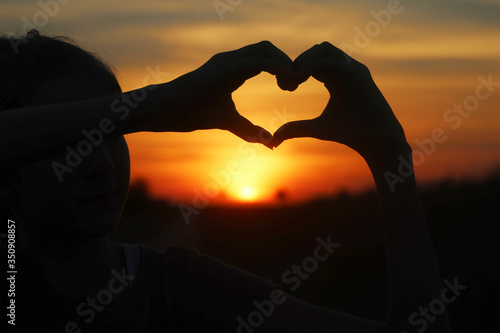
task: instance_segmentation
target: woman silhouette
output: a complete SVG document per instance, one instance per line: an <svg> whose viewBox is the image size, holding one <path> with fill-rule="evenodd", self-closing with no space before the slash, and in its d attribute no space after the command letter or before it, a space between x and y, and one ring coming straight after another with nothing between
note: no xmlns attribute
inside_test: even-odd
<svg viewBox="0 0 500 333"><path fill-rule="evenodd" d="M440 296L442 287L433 249L419 202L413 173L400 174L401 156L409 160L407 167L411 168L411 150L399 123L365 67L328 43L316 45L293 61L268 41L216 55L198 69L170 82L123 93L112 71L93 55L76 46L66 39L43 36L33 29L23 38L0 38L1 89L0 94L0 137L4 200L17 226L18 240L17 326L32 325L40 332L388 332L414 332L418 328L408 319L411 314ZM273 139L262 143L274 148L289 138L312 137L346 144L361 154L368 164L376 183L385 222L389 292L389 314L386 323L378 323L308 304L280 291L277 285L206 256L200 256L193 250L172 247L162 254L147 248L109 243L106 236L119 221L129 187L129 156L124 134L140 131L187 132L200 129L224 129L252 143L266 136ZM333 96L322 115L315 119L285 124L274 136L239 115L230 94L261 70L276 75L279 87L292 91L311 76L324 83ZM245 325L240 319L255 309L254 301L266 304L269 314L256 328ZM447 318L445 313L426 325L427 332L448 332ZM117 101L132 101L141 95L142 103L132 103L128 113L114 113L112 106Z"/></svg>

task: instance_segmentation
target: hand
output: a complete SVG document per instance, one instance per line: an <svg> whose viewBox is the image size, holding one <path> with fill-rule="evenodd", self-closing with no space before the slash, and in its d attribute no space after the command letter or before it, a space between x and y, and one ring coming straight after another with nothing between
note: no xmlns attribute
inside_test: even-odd
<svg viewBox="0 0 500 333"><path fill-rule="evenodd" d="M325 42L311 48L302 54L293 62L301 84L311 76L324 83L330 94L330 99L325 109L321 115L314 119L290 122L279 128L273 136L273 146L277 147L285 140L300 137L309 137L338 142L346 145L357 151L365 158L369 155L391 147L405 145L406 141L403 129L393 113L389 105L374 82L367 67L351 58L342 51L329 43Z"/></svg>
<svg viewBox="0 0 500 333"><path fill-rule="evenodd" d="M288 56L269 42L266 41L247 46L237 50L217 54L201 67L166 84L167 88L166 103L170 108L153 131L168 131L185 132L203 129L223 129L231 132L249 142L260 142L271 148L272 135L262 127L254 125L247 119L239 114L232 99L231 93L239 88L246 80L264 71L277 76L278 85L284 90L293 90L298 86L292 60Z"/></svg>

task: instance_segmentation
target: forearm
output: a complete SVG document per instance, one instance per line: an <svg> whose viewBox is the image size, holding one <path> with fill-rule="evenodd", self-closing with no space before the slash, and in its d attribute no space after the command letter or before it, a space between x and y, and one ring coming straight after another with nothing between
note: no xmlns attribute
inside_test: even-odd
<svg viewBox="0 0 500 333"><path fill-rule="evenodd" d="M2 165L22 165L61 151L66 145L89 139L85 132L97 131L105 138L117 136L147 129L151 116L156 109L165 107L161 102L162 90L166 89L164 85L156 85L125 93L88 100L68 103L31 107L0 112L0 148Z"/></svg>
<svg viewBox="0 0 500 333"><path fill-rule="evenodd" d="M440 297L442 288L439 269L418 194L411 157L411 147L405 142L365 158L375 179L380 202L384 223L388 272L389 308L389 316L388 325L389 331L399 332L410 329L409 317L413 312L418 312L420 307L427 307L432 300ZM433 322L428 325L427 332L448 332L446 314L442 314Z"/></svg>

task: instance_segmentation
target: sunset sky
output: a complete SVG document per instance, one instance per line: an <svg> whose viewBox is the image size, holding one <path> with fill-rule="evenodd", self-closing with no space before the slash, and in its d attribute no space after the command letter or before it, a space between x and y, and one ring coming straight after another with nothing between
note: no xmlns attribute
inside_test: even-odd
<svg viewBox="0 0 500 333"><path fill-rule="evenodd" d="M214 54L268 39L293 59L316 43L327 41L344 49L354 58L366 64L405 129L408 140L419 156L415 172L421 183L438 179L481 176L500 165L500 0L412 0L393 1L363 0L359 1L243 0L151 0L141 1L119 0L45 0L39 1L1 0L0 5L0 34L24 34L32 24L45 34L69 36L86 49L99 53L104 60L115 67L123 90L135 89L147 84L169 81L200 66ZM373 185L367 166L357 154L339 144L310 139L289 140L273 151L259 145L248 144L226 131L212 130L189 133L137 133L126 136L132 159L132 179L146 179L154 194L176 202L190 202L200 192L215 202L272 202L278 191L284 191L290 201L300 201L344 190L358 192ZM287 121L312 118L320 114L329 97L323 85L311 78L294 93L280 91L271 75L264 73L250 80L233 95L239 112L271 132ZM426 156L419 141L429 143L435 128L442 128L447 138ZM449 110L456 106L466 110L461 114ZM228 170L238 165L238 171L229 176ZM497 84L484 85L488 80Z"/></svg>

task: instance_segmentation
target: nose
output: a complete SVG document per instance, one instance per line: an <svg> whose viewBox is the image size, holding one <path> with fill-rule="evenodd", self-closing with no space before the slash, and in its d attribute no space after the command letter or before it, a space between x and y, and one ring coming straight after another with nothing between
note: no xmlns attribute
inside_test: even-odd
<svg viewBox="0 0 500 333"><path fill-rule="evenodd" d="M113 160L111 152L104 143L100 145L95 147L90 155L85 158L82 166L83 170L83 176L88 179L96 178L104 176L110 173L114 169L116 168L116 164Z"/></svg>

